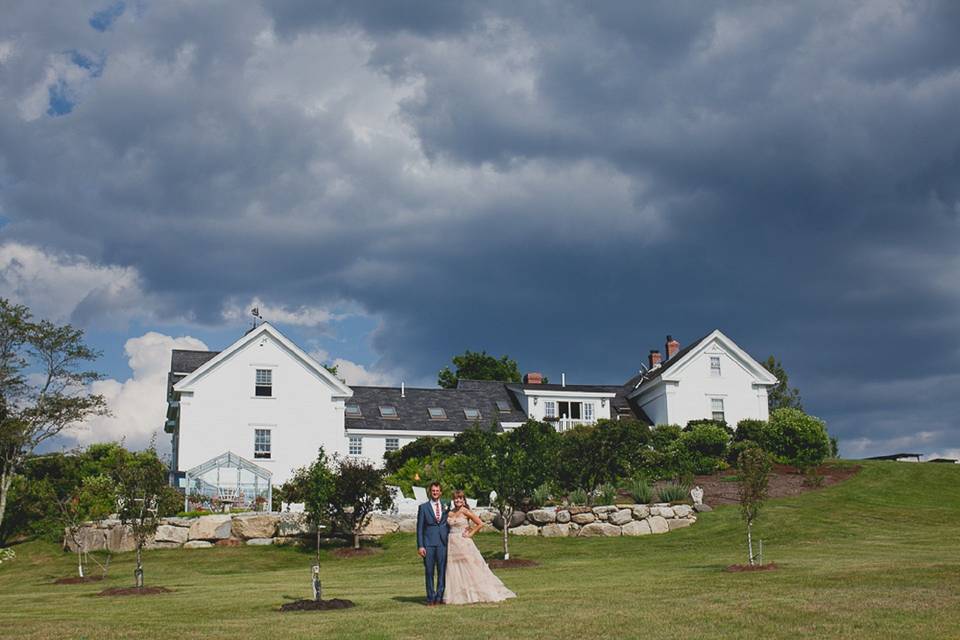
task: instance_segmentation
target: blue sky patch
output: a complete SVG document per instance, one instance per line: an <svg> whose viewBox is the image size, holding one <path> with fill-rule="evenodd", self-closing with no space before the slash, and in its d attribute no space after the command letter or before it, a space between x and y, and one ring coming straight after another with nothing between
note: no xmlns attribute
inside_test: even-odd
<svg viewBox="0 0 960 640"><path fill-rule="evenodd" d="M118 17L119 18L124 12L126 7L125 2L120 1L114 4L93 14L89 21L90 26L98 31L103 32L109 29Z"/></svg>
<svg viewBox="0 0 960 640"><path fill-rule="evenodd" d="M49 99L47 115L55 117L69 114L73 109L76 103L72 99L67 83L63 80L59 80L56 84L52 85L48 88Z"/></svg>
<svg viewBox="0 0 960 640"><path fill-rule="evenodd" d="M70 57L71 62L77 66L88 71L90 76L96 78L102 75L105 65L105 57L101 55L100 59L96 59L82 52L76 50L72 50L67 52Z"/></svg>

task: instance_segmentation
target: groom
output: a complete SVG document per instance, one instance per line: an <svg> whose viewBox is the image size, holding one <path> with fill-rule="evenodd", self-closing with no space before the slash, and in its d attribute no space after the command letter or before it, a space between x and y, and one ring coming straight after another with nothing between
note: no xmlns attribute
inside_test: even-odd
<svg viewBox="0 0 960 640"><path fill-rule="evenodd" d="M449 527L447 520L448 511L440 501L442 491L439 483L435 482L429 486L429 500L419 506L417 521L417 539L418 553L425 563L427 606L442 605L445 585L445 576ZM437 572L436 585L434 576Z"/></svg>

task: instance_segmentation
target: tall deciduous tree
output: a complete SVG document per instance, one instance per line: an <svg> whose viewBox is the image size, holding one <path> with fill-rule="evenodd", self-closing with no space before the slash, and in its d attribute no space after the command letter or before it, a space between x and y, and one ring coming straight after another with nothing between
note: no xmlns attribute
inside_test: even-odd
<svg viewBox="0 0 960 640"><path fill-rule="evenodd" d="M69 325L57 325L45 320L34 322L28 308L0 298L0 526L3 521L9 491L14 477L21 469L25 461L41 443L59 434L65 429L93 415L106 414L106 404L102 396L88 393L88 385L101 377L98 373L80 370L83 364L96 359L100 355L85 344L82 331Z"/></svg>
<svg viewBox="0 0 960 640"><path fill-rule="evenodd" d="M755 562L752 544L752 527L758 515L760 509L767 496L769 476L772 466L769 454L758 447L751 447L741 452L738 459L739 498L741 515L747 526L747 537L749 562L752 566Z"/></svg>
<svg viewBox="0 0 960 640"><path fill-rule="evenodd" d="M456 369L455 373L446 367L438 373L438 385L442 388L456 388L460 379L479 380L492 380L506 382L521 382L521 377L517 362L505 355L500 358L487 354L486 351L476 352L466 350L464 354L452 357L452 362Z"/></svg>
<svg viewBox="0 0 960 640"><path fill-rule="evenodd" d="M789 387L789 382L788 375L780 361L772 355L763 363L764 368L779 380L776 385L768 389L768 406L770 411L781 408L791 408L803 410L799 389Z"/></svg>

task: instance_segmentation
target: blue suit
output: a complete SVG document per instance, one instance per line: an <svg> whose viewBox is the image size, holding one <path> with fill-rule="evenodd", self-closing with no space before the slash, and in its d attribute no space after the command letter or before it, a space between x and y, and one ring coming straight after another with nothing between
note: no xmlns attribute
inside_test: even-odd
<svg viewBox="0 0 960 640"><path fill-rule="evenodd" d="M445 575L449 526L447 521L448 509L441 504L441 516L438 521L432 502L428 502L420 504L417 520L417 547L426 549L425 564L426 594L428 602L442 602L445 586ZM435 573L438 574L435 587Z"/></svg>

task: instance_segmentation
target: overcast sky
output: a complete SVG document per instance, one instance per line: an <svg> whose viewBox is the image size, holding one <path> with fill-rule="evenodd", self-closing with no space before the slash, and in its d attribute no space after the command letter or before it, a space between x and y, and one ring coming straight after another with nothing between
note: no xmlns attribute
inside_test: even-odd
<svg viewBox="0 0 960 640"><path fill-rule="evenodd" d="M719 327L759 360L776 353L801 391L806 410L825 419L848 457L907 451L960 457L960 2L701 3L431 2L46 2L3 2L0 45L0 294L29 305L40 315L81 325L98 348L115 417L87 425L73 437L80 443L120 437L143 444L162 422L164 377L171 347L221 349L242 334L252 305L320 359L340 364L350 383L434 384L437 370L465 347L513 356L523 368L577 383L621 383L671 333L683 344Z"/></svg>

